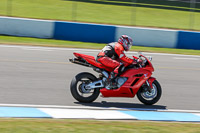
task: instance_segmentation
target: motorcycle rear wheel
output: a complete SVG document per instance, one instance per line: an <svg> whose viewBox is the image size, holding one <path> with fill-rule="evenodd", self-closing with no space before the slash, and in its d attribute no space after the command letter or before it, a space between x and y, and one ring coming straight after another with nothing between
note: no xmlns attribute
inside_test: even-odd
<svg viewBox="0 0 200 133"><path fill-rule="evenodd" d="M145 89L141 87L138 91L137 94L138 99L143 103L146 105L152 105L158 102L161 96L162 92L161 86L160 85L158 81L156 79L152 84L153 88L151 92L145 91L144 91Z"/></svg>
<svg viewBox="0 0 200 133"><path fill-rule="evenodd" d="M99 89L87 90L85 87L85 85L89 83L97 80L97 78L93 75L91 73L83 72L81 73L80 73L73 78L71 82L70 88L72 96L78 101L81 102L86 103L90 103L97 99L97 96L98 98L100 92ZM86 96L83 96L88 94L92 94L91 95L84 97Z"/></svg>

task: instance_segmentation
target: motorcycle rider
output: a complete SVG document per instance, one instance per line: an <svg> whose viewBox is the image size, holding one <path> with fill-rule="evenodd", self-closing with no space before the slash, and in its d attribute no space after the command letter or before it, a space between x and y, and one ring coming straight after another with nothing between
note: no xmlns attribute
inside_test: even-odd
<svg viewBox="0 0 200 133"><path fill-rule="evenodd" d="M128 36L126 35L122 35L118 40L118 42L116 42L110 43L103 48L100 53L98 53L96 60L105 66L112 68L113 70L110 74L111 85L115 83L114 79L122 73L125 67L131 64L136 64L142 61L137 58L132 59L127 57L124 52L125 51L129 51L129 50L133 44L133 40Z"/></svg>

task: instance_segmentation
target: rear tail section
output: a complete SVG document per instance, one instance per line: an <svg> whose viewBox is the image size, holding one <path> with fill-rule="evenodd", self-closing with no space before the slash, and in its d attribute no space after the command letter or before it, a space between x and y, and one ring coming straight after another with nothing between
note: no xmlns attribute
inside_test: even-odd
<svg viewBox="0 0 200 133"><path fill-rule="evenodd" d="M100 63L96 62L95 57L88 55L77 53L73 53L76 57L77 58L69 59L70 62L81 65L89 67L93 66L98 68L108 70L106 71L111 71L110 68L106 68L105 66Z"/></svg>

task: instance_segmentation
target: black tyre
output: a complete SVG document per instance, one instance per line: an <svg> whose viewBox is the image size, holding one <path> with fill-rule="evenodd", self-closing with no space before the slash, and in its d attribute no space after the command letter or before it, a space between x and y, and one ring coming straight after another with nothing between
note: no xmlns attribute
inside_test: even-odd
<svg viewBox="0 0 200 133"><path fill-rule="evenodd" d="M141 87L137 93L137 96L139 100L143 103L147 105L152 105L158 102L161 96L162 92L161 86L160 85L158 81L156 79L152 84L153 88L151 92L148 91Z"/></svg>
<svg viewBox="0 0 200 133"><path fill-rule="evenodd" d="M100 92L99 89L86 90L85 85L89 83L97 80L97 78L93 75L89 73L85 72L82 73L80 73L73 78L71 82L70 88L72 96L78 101L80 102L87 103L93 102L98 97Z"/></svg>

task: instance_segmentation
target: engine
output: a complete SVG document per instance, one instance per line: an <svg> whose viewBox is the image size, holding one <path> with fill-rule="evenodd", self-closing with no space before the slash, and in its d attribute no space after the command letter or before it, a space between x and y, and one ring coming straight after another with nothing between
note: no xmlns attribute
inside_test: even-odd
<svg viewBox="0 0 200 133"><path fill-rule="evenodd" d="M115 80L117 84L117 86L118 88L122 86L127 80L127 78L125 77L117 77Z"/></svg>
<svg viewBox="0 0 200 133"><path fill-rule="evenodd" d="M110 89L116 89L120 87L126 82L128 78L124 77L118 77L115 79L115 83L111 84L111 83L108 79L104 77L102 81L103 81L105 88Z"/></svg>

